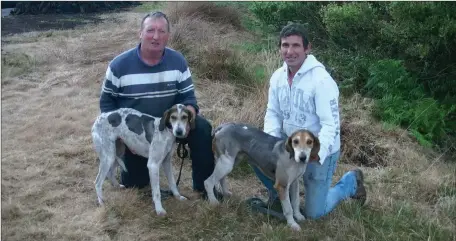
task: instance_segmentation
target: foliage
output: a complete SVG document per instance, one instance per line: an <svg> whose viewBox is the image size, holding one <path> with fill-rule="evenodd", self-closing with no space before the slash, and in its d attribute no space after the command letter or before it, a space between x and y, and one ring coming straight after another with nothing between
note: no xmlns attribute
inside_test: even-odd
<svg viewBox="0 0 456 241"><path fill-rule="evenodd" d="M256 2L249 5L252 11L265 27L271 29L274 34L290 20L307 24L314 51L330 70L332 75L339 81L342 93L347 94L359 92L376 100L376 108L373 113L387 123L399 125L408 129L423 144L440 144L450 136L456 137L456 88L456 16L456 4L447 2L307 2Z"/></svg>
<svg viewBox="0 0 456 241"><path fill-rule="evenodd" d="M439 105L435 99L431 97L426 97L423 86L417 84L417 80L410 75L403 66L401 61L395 60L380 60L369 68L369 76L365 89L368 95L378 100L374 112L376 116L389 123L408 127L421 144L431 146L431 141L437 141L442 139L446 132L450 131L444 120L452 109L446 109L443 105Z"/></svg>
<svg viewBox="0 0 456 241"><path fill-rule="evenodd" d="M322 23L321 17L318 13L318 10L323 6L327 5L330 2L252 2L249 7L250 11L263 23L265 28L275 33L279 32L282 27L290 21L299 22L304 24L308 27L309 35L312 41L317 41L325 37L325 29Z"/></svg>

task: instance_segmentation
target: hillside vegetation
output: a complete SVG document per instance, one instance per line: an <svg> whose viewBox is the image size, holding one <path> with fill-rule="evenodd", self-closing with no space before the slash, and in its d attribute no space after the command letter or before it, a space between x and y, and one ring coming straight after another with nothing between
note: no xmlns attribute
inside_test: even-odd
<svg viewBox="0 0 456 241"><path fill-rule="evenodd" d="M376 100L372 115L393 126L400 126L407 129L422 144L428 146L438 145L455 150L453 145L456 127L456 93L453 87L456 86L456 47L456 18L453 13L456 9L456 5L448 2L437 3L433 2L424 3L386 2L377 3L361 2L357 3L303 2L271 3L253 3L249 5L263 26L272 31L276 31L288 21L297 21L307 24L317 53L332 71L333 76L341 82L341 88L346 94L361 93Z"/></svg>
<svg viewBox="0 0 456 241"><path fill-rule="evenodd" d="M442 69L425 65L414 55L405 51L406 47L418 44L424 38L439 39L431 34L421 35L414 31L425 31L411 26L408 32L396 32L415 21L399 12L412 13L403 3L358 3L340 4L318 3L239 3L173 2L156 4L151 2L127 12L100 14L101 24L91 24L72 30L51 30L22 33L2 38L2 240L389 240L456 240L456 162L447 160L453 149L448 148L448 139L437 137L440 131L451 137L452 95L449 80L431 88L425 74L451 77L454 67L448 56L436 56L436 52L452 51L451 24L442 33L445 37L425 48L423 61L437 61ZM192 71L201 112L215 126L226 121L243 121L262 128L269 76L282 64L277 49L276 32L289 18L287 8L298 9L298 18L312 18L314 22L308 20L313 39L314 54L328 66L344 93L341 99L342 153L333 182L348 170L358 166L365 172L368 195L367 205L361 208L349 199L327 216L315 221L308 220L301 224L302 232L294 233L282 222L249 211L241 202L250 196L265 197L265 190L247 165L242 164L229 176L230 188L234 195L219 207L211 208L208 203L197 198L191 190L191 163L185 162L179 189L191 199L182 203L169 198L162 202L169 215L163 218L157 217L153 209L150 187L140 190L118 190L105 183L104 190L107 206L98 208L94 186L98 163L91 143L90 128L99 111L98 102L100 88L108 63L113 57L137 44L139 23L145 12L160 9L167 13L172 23L170 46L184 53ZM439 28L443 26L437 6L453 7L442 3L424 3L419 9L429 7L435 15L412 14L432 19ZM401 114L402 122L392 122L384 117L388 113ZM357 21L363 18L376 24L363 25ZM397 126L388 129L378 118ZM380 31L377 36L377 28L387 26L391 32ZM397 47L384 39L403 43ZM381 38L376 45L369 38ZM162 174L162 186L166 188L166 180ZM421 120L433 113L439 116ZM453 16L442 15L450 22ZM441 149L429 148L438 143ZM384 20L398 18L395 23ZM398 108L389 112L387 108ZM446 39L446 45L439 46ZM405 91L411 85L413 90ZM433 143L424 146L419 143ZM181 164L176 158L174 164Z"/></svg>
<svg viewBox="0 0 456 241"><path fill-rule="evenodd" d="M264 28L271 32L276 32L289 21L296 21L306 24L318 55L332 71L332 75L339 81L344 94L360 93L376 101L372 111L373 116L391 126L399 126L407 129L423 146L438 146L456 151L453 145L456 135L456 45L456 4L449 2L406 2L366 2L342 3L320 2L270 2L266 3L258 2L248 5Z"/></svg>

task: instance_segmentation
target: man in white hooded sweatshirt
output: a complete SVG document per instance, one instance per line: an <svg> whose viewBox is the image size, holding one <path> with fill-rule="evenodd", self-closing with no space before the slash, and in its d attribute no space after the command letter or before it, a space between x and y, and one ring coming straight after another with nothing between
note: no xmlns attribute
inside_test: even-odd
<svg viewBox="0 0 456 241"><path fill-rule="evenodd" d="M304 215L310 219L315 219L327 214L335 208L340 201L350 198L359 199L363 205L366 199L366 192L363 182L363 174L360 169L355 169L344 174L335 186L331 188L332 179L340 153L340 124L338 103L339 93L338 86L324 67L313 55L309 54L311 47L304 27L300 24L292 23L282 29L279 40L280 53L284 62L283 66L275 71L270 80L267 108L264 121L264 132L277 137L286 137L296 130L304 128L309 130L319 137L320 143L319 159L308 163L304 177L305 198ZM258 169L254 168L256 174L269 191L268 205L280 207L280 203L276 192L273 187L273 182L262 174Z"/></svg>

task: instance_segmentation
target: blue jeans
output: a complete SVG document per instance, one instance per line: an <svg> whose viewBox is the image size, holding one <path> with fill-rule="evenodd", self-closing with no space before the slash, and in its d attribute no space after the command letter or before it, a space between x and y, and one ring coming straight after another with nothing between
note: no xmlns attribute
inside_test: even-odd
<svg viewBox="0 0 456 241"><path fill-rule="evenodd" d="M306 218L312 219L316 219L325 215L331 211L343 200L347 199L355 194L356 190L356 177L354 173L350 171L344 174L338 182L331 188L332 179L340 155L340 151L327 157L322 166L313 162L309 163L303 176L305 192L305 199L304 214ZM269 191L269 198L272 200L278 199L278 195L276 191L273 187L274 183L257 169L255 166L253 168L256 174L262 183L266 186Z"/></svg>

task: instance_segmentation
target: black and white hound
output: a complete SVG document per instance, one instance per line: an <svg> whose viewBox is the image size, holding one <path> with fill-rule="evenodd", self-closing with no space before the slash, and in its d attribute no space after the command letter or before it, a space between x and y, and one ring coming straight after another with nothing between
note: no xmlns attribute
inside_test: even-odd
<svg viewBox="0 0 456 241"><path fill-rule="evenodd" d="M214 130L213 139L213 150L216 157L216 163L214 171L204 182L210 204L215 206L219 203L214 194L213 189L216 184L220 183L224 195L230 196L231 192L227 189L226 177L232 170L234 165L238 163L239 158L239 154L245 154L249 163L257 168L270 179L275 181L274 188L278 191L281 202L283 213L287 220L288 225L294 230L300 231L300 227L293 218L293 216L299 221L305 220L305 217L301 214L299 206L299 178L303 175L310 160L315 160L320 148L320 144L318 139L314 134L307 130L299 130L294 132L290 137L282 139L268 134L250 125L239 123L227 123L221 125Z"/></svg>
<svg viewBox="0 0 456 241"><path fill-rule="evenodd" d="M164 172L167 178L169 187L174 197L180 200L187 200L184 196L180 195L175 182L171 160L171 158L176 148L176 137L183 138L187 135L189 130L194 129L194 122L195 118L192 113L183 104L178 104L165 111L163 117L156 117L150 116L130 108L121 108L117 110L100 114L95 121L92 128L92 135L94 147L100 161L98 174L95 181L95 187L99 204L103 205L102 185L107 176L108 176L113 186L118 187L124 187L117 182L115 175L115 171L118 164L127 172L126 168L121 158L125 150L125 145L133 152L148 159L147 166L149 173L152 192L152 197L156 213L161 216L166 215L166 212L162 205L161 200L159 178L159 168L163 164Z"/></svg>

